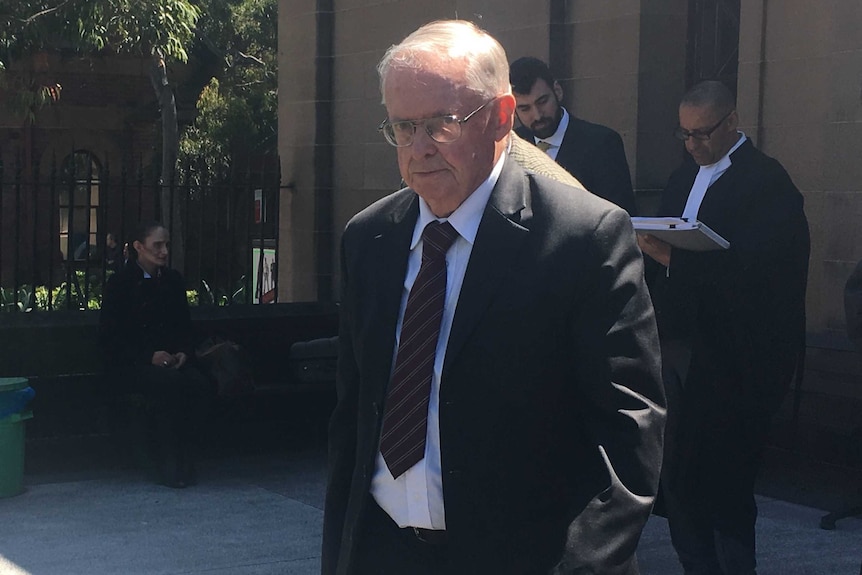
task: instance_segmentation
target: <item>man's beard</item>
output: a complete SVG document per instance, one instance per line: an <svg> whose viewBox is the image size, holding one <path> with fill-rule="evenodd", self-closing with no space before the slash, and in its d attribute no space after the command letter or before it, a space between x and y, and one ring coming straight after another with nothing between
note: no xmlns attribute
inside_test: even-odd
<svg viewBox="0 0 862 575"><path fill-rule="evenodd" d="M543 117L531 124L530 128L536 138L545 139L551 137L557 130L562 119L563 112L562 107L558 107L557 117Z"/></svg>

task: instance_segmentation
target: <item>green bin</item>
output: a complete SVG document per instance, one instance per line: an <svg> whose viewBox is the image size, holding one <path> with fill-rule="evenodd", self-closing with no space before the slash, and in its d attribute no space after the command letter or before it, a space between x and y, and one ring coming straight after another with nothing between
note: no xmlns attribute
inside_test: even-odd
<svg viewBox="0 0 862 575"><path fill-rule="evenodd" d="M0 498L10 497L23 492L25 420L32 418L32 412L28 411L21 412L12 414L0 419ZM28 380L24 378L0 378L0 394L21 390L28 387Z"/></svg>

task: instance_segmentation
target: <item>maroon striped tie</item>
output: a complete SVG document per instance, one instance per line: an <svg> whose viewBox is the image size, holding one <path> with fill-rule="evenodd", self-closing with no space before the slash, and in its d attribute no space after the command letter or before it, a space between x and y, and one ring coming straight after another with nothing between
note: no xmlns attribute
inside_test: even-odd
<svg viewBox="0 0 862 575"><path fill-rule="evenodd" d="M427 427L427 416L436 349L443 312L446 288L446 253L459 233L447 222L441 223L435 220L426 225L422 235L423 243L421 267L409 294L402 325L394 369L387 394L380 445L380 451L393 477L397 478L424 457Z"/></svg>

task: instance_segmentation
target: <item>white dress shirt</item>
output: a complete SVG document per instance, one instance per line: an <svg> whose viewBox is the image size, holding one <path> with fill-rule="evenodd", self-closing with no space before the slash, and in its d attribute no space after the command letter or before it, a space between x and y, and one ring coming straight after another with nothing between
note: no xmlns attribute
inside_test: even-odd
<svg viewBox="0 0 862 575"><path fill-rule="evenodd" d="M688 196L686 204L681 217L690 221L697 220L698 211L704 199L708 189L732 165L730 156L747 138L743 132L739 131L740 137L734 145L723 157L713 164L705 166L700 166L699 170Z"/></svg>
<svg viewBox="0 0 862 575"><path fill-rule="evenodd" d="M447 218L437 218L420 197L419 214L413 234L396 330L395 355L397 350L409 292L419 272L421 265L422 242L421 235L426 225L433 220L448 221L459 234L446 254L447 276L445 303L436 350L429 404L425 457L395 480L378 450L370 491L376 501L400 527L416 527L430 529L446 529L442 484L441 453L439 426L439 393L446 348L461 288L476 235L486 205L499 176L506 156L505 152L493 168L489 177Z"/></svg>
<svg viewBox="0 0 862 575"><path fill-rule="evenodd" d="M537 145L541 141L547 142L550 145L546 151L546 152L551 159L556 160L559 150L561 146L567 130L569 122L569 115L566 109L561 107L563 115L556 131L550 137L542 139L534 137L534 140Z"/></svg>

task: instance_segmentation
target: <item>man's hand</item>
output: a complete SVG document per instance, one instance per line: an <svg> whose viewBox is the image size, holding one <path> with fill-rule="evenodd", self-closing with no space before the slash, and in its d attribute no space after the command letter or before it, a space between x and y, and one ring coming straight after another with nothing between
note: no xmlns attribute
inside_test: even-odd
<svg viewBox="0 0 862 575"><path fill-rule="evenodd" d="M671 253L671 245L649 234L637 234L637 240L638 244L643 253L649 256L656 261L666 267L670 267Z"/></svg>
<svg viewBox="0 0 862 575"><path fill-rule="evenodd" d="M178 362L174 355L170 354L169 352L160 350L155 352L154 353L151 360L152 365L165 368L172 367Z"/></svg>

